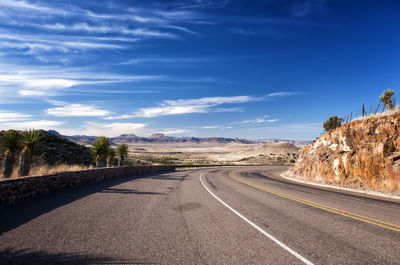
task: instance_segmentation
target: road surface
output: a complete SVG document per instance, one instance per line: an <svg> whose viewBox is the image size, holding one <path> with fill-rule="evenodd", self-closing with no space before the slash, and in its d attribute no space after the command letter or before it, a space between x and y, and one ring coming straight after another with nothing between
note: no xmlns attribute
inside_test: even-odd
<svg viewBox="0 0 400 265"><path fill-rule="evenodd" d="M225 168L182 171L153 175L142 178L127 178L108 181L54 194L0 210L0 264L400 264L400 204L358 197L287 182L278 176L286 167L245 167L241 168Z"/></svg>

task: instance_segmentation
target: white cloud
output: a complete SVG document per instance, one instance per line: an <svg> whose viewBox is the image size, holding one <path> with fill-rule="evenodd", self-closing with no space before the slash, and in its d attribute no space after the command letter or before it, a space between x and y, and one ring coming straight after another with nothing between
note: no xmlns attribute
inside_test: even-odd
<svg viewBox="0 0 400 265"><path fill-rule="evenodd" d="M102 110L93 105L73 104L67 104L61 107L51 108L50 108L46 110L46 113L53 116L66 117L91 117L106 116L110 114L111 113L105 110Z"/></svg>
<svg viewBox="0 0 400 265"><path fill-rule="evenodd" d="M52 7L45 6L36 4L33 4L27 1L17 0L0 0L0 6L1 6L14 9L24 9L36 12L51 14L56 14L63 15L67 14L67 12L63 10Z"/></svg>
<svg viewBox="0 0 400 265"><path fill-rule="evenodd" d="M86 122L84 126L80 128L70 129L59 129L59 131L66 135L75 135L79 134L80 135L101 136L114 137L118 136L122 134L140 134L147 125L148 124L140 123L108 123L90 122Z"/></svg>
<svg viewBox="0 0 400 265"><path fill-rule="evenodd" d="M135 113L136 118L137 117L143 117L148 118L161 116L174 115L180 114L197 113L205 113L211 111L209 110L210 106L204 105L198 105L196 106L175 106L155 107L145 108L141 109Z"/></svg>
<svg viewBox="0 0 400 265"><path fill-rule="evenodd" d="M184 129L166 129L160 133L167 135L172 135L183 134L192 133L192 131Z"/></svg>
<svg viewBox="0 0 400 265"><path fill-rule="evenodd" d="M160 107L156 107L142 108L133 114L137 117L144 117L148 118L161 116L182 114L197 113L205 113L214 111L213 107L223 104L233 104L250 102L256 99L250 96L234 96L232 97L209 97L194 99L164 100ZM221 108L215 111L221 112Z"/></svg>
<svg viewBox="0 0 400 265"><path fill-rule="evenodd" d="M221 127L218 126L203 126L199 128L203 129L217 129Z"/></svg>
<svg viewBox="0 0 400 265"><path fill-rule="evenodd" d="M29 121L20 121L8 122L0 123L0 127L3 129L14 129L21 130L36 129L40 129L47 130L54 129L58 127L64 123L64 122L60 121L44 120L31 120Z"/></svg>
<svg viewBox="0 0 400 265"><path fill-rule="evenodd" d="M11 121L18 121L30 119L31 115L14 112L4 111L0 110L0 122Z"/></svg>
<svg viewBox="0 0 400 265"><path fill-rule="evenodd" d="M110 24L91 25L85 22L78 23L71 25L66 25L58 23L54 24L48 24L44 25L36 24L37 27L42 27L53 30L64 31L85 31L91 33L100 33L105 34L112 33L116 33L124 35L131 35L141 37L152 37L173 38L177 38L174 34L167 32L163 32L156 30L152 30L144 28L130 28L122 25ZM181 27L169 26L180 30L184 32L185 28ZM186 29L186 32L191 30Z"/></svg>
<svg viewBox="0 0 400 265"><path fill-rule="evenodd" d="M106 120L115 120L128 119L133 118L136 116L134 115L121 115L119 116L110 116L103 118Z"/></svg>
<svg viewBox="0 0 400 265"><path fill-rule="evenodd" d="M255 100L253 99L256 99L250 96L233 96L231 97L207 97L196 99L190 99L168 100L163 101L167 104L175 106L197 105L217 105L229 103L229 104L236 103L244 103Z"/></svg>
<svg viewBox="0 0 400 265"><path fill-rule="evenodd" d="M278 119L271 119L259 118L255 118L257 119L249 120L245 120L237 123L242 124L255 124L268 123L272 123L277 122L280 120Z"/></svg>
<svg viewBox="0 0 400 265"><path fill-rule="evenodd" d="M159 76L131 75L106 74L92 71L87 68L75 68L41 67L37 67L33 68L28 66L23 66L7 64L0 64L0 81L2 85L0 88L0 93L6 91L12 91L14 92L12 96L16 97L17 96L57 96L59 91L63 91L64 93L68 93L68 89L82 85L92 85L133 82L147 80L157 80L163 78Z"/></svg>
<svg viewBox="0 0 400 265"><path fill-rule="evenodd" d="M28 97L31 96L45 96L49 94L45 91L37 90L30 90L22 89L24 90L19 90L18 93L19 95Z"/></svg>
<svg viewBox="0 0 400 265"><path fill-rule="evenodd" d="M281 97L292 96L300 94L296 92L275 92L273 93L268 94L264 97L266 98Z"/></svg>

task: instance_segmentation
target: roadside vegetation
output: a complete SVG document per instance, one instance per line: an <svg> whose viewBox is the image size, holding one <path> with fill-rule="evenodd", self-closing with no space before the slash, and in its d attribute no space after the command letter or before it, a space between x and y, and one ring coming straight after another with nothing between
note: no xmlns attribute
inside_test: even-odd
<svg viewBox="0 0 400 265"><path fill-rule="evenodd" d="M353 112L341 118L335 115L328 118L323 124L324 131L328 132L341 126L342 125L355 120L362 120L371 117L387 116L395 114L400 112L400 108L396 104L396 99L394 96L394 90L386 89L379 97L378 107L370 106L368 113L364 103L361 109L357 110L353 113Z"/></svg>

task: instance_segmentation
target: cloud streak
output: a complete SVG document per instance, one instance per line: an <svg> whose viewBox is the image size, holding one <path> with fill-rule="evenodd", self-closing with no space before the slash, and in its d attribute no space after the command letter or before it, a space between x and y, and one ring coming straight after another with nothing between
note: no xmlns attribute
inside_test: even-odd
<svg viewBox="0 0 400 265"><path fill-rule="evenodd" d="M92 105L74 104L67 104L65 105L60 107L50 108L46 110L46 113L53 116L62 117L99 117L106 116L110 114L108 111L100 109L97 107Z"/></svg>
<svg viewBox="0 0 400 265"><path fill-rule="evenodd" d="M255 100L255 98L250 96L234 96L232 97L207 97L195 99L164 100L160 107L155 107L143 108L134 113L135 118L136 117L151 118L155 117L171 115L175 115L195 113L207 113L213 111L213 107L224 104L237 104L249 102Z"/></svg>

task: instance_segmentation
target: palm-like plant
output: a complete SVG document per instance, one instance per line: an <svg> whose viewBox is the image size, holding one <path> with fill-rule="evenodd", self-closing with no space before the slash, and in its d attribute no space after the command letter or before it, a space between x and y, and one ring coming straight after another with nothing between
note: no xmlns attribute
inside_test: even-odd
<svg viewBox="0 0 400 265"><path fill-rule="evenodd" d="M4 150L4 157L2 163L2 174L3 178L9 178L12 174L15 162L15 159L16 153L19 149L20 148L19 141L20 136L18 132L14 130L7 130L3 135L1 139L1 145Z"/></svg>
<svg viewBox="0 0 400 265"><path fill-rule="evenodd" d="M112 167L114 159L116 155L116 152L115 151L111 146L108 151L107 160L107 167Z"/></svg>
<svg viewBox="0 0 400 265"><path fill-rule="evenodd" d="M20 144L22 148L22 150L20 156L18 170L18 176L25 176L29 175L30 170L32 162L32 159L35 154L36 151L40 144L41 138L42 136L40 131L36 130L27 130L21 133L21 135Z"/></svg>
<svg viewBox="0 0 400 265"><path fill-rule="evenodd" d="M107 159L110 147L110 143L107 137L102 136L97 138L96 138L92 145L92 153L95 158L96 162L96 167L105 167L107 164Z"/></svg>
<svg viewBox="0 0 400 265"><path fill-rule="evenodd" d="M393 109L394 105L394 101L392 97L393 97L394 93L394 91L388 89L380 96L379 100L380 98L381 104L382 102L387 110Z"/></svg>
<svg viewBox="0 0 400 265"><path fill-rule="evenodd" d="M118 167L123 166L125 158L128 156L128 146L124 143L122 143L117 146L118 163Z"/></svg>

